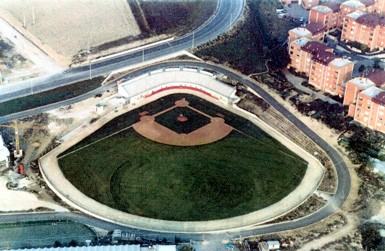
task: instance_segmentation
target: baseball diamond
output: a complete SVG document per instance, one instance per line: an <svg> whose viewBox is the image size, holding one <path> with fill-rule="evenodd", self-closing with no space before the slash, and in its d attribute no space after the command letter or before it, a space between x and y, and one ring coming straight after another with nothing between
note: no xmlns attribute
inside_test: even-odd
<svg viewBox="0 0 385 251"><path fill-rule="evenodd" d="M188 94L174 94L162 98L133 110L110 121L85 139L61 154L59 164L65 177L84 194L110 207L133 214L151 218L180 221L197 221L227 218L250 213L273 204L286 196L299 185L307 168L307 162L302 159L249 121L211 103L201 98Z"/></svg>

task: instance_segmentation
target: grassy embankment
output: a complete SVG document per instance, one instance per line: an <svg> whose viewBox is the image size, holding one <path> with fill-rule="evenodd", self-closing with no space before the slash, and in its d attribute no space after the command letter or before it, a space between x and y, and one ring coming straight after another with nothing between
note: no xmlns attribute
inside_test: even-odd
<svg viewBox="0 0 385 251"><path fill-rule="evenodd" d="M249 0L247 5L248 7L248 15L243 25L237 30L228 35L222 36L215 41L209 43L198 48L195 54L200 57L222 63L226 62L234 68L246 74L266 71L265 61L271 59L268 66L278 68L286 66L288 58L286 47L284 43L287 38L288 30L298 26L296 23L278 18L275 11L279 1L267 0L261 0L257 1Z"/></svg>
<svg viewBox="0 0 385 251"><path fill-rule="evenodd" d="M62 87L57 88L47 91L32 95L30 95L20 98L0 103L0 116L5 116L5 115L19 112L50 104L54 103L75 97L86 93L99 87L104 78L98 77L91 80L86 80Z"/></svg>
<svg viewBox="0 0 385 251"><path fill-rule="evenodd" d="M0 224L0 249L4 250L7 249L31 248L52 247L56 243L57 246L68 245L71 243L84 243L85 240L96 240L96 233L88 227L84 225L70 221L41 221L39 222L30 222L14 223Z"/></svg>

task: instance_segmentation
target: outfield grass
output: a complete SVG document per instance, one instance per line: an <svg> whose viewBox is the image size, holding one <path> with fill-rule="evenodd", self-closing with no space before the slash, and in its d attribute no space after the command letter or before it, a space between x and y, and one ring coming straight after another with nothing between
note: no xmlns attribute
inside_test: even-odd
<svg viewBox="0 0 385 251"><path fill-rule="evenodd" d="M279 201L295 188L301 180L308 164L258 128L239 117L209 103L185 94L191 106L212 114L220 113L225 115L226 122L234 125L239 124L239 129L248 135L234 131L227 137L215 143L193 147L179 147L160 144L144 138L130 128L115 135L67 155L59 160L63 173L78 189L93 199L123 211L147 217L171 220L205 220L218 219L240 215L260 209ZM155 113L163 107L170 107L178 95L173 95L141 108L111 122L67 152L78 149L112 132L134 123L138 118L137 113L144 110L154 112L149 108L154 107Z"/></svg>

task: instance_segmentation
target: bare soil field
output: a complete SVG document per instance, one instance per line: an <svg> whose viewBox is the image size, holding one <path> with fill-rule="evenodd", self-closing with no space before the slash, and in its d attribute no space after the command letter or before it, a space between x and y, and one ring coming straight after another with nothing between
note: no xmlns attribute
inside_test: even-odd
<svg viewBox="0 0 385 251"><path fill-rule="evenodd" d="M14 46L11 41L5 38L0 38L0 67L1 77L6 83L10 77L15 78L22 76L24 72L28 71L32 67L32 63L20 54Z"/></svg>
<svg viewBox="0 0 385 251"><path fill-rule="evenodd" d="M2 0L0 3L0 9L7 10L21 22L25 27L29 31L60 54L69 59L70 59L81 50L88 49L88 46L93 47L112 41L127 37L135 37L141 34L140 29L126 0L111 0L107 1L99 0L68 0L64 1L58 0L50 0L49 3L44 0Z"/></svg>

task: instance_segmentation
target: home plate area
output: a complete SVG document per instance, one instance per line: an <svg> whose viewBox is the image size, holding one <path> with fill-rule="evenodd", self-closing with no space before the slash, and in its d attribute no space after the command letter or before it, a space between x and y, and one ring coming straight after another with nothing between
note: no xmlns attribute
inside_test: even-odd
<svg viewBox="0 0 385 251"><path fill-rule="evenodd" d="M140 112L140 121L133 125L133 129L141 135L156 142L164 144L179 146L191 146L208 144L219 140L227 136L233 129L232 127L226 124L224 119L220 117L213 117L190 106L188 101L186 99L182 99L175 102L175 105L154 115L148 115L148 112Z"/></svg>

